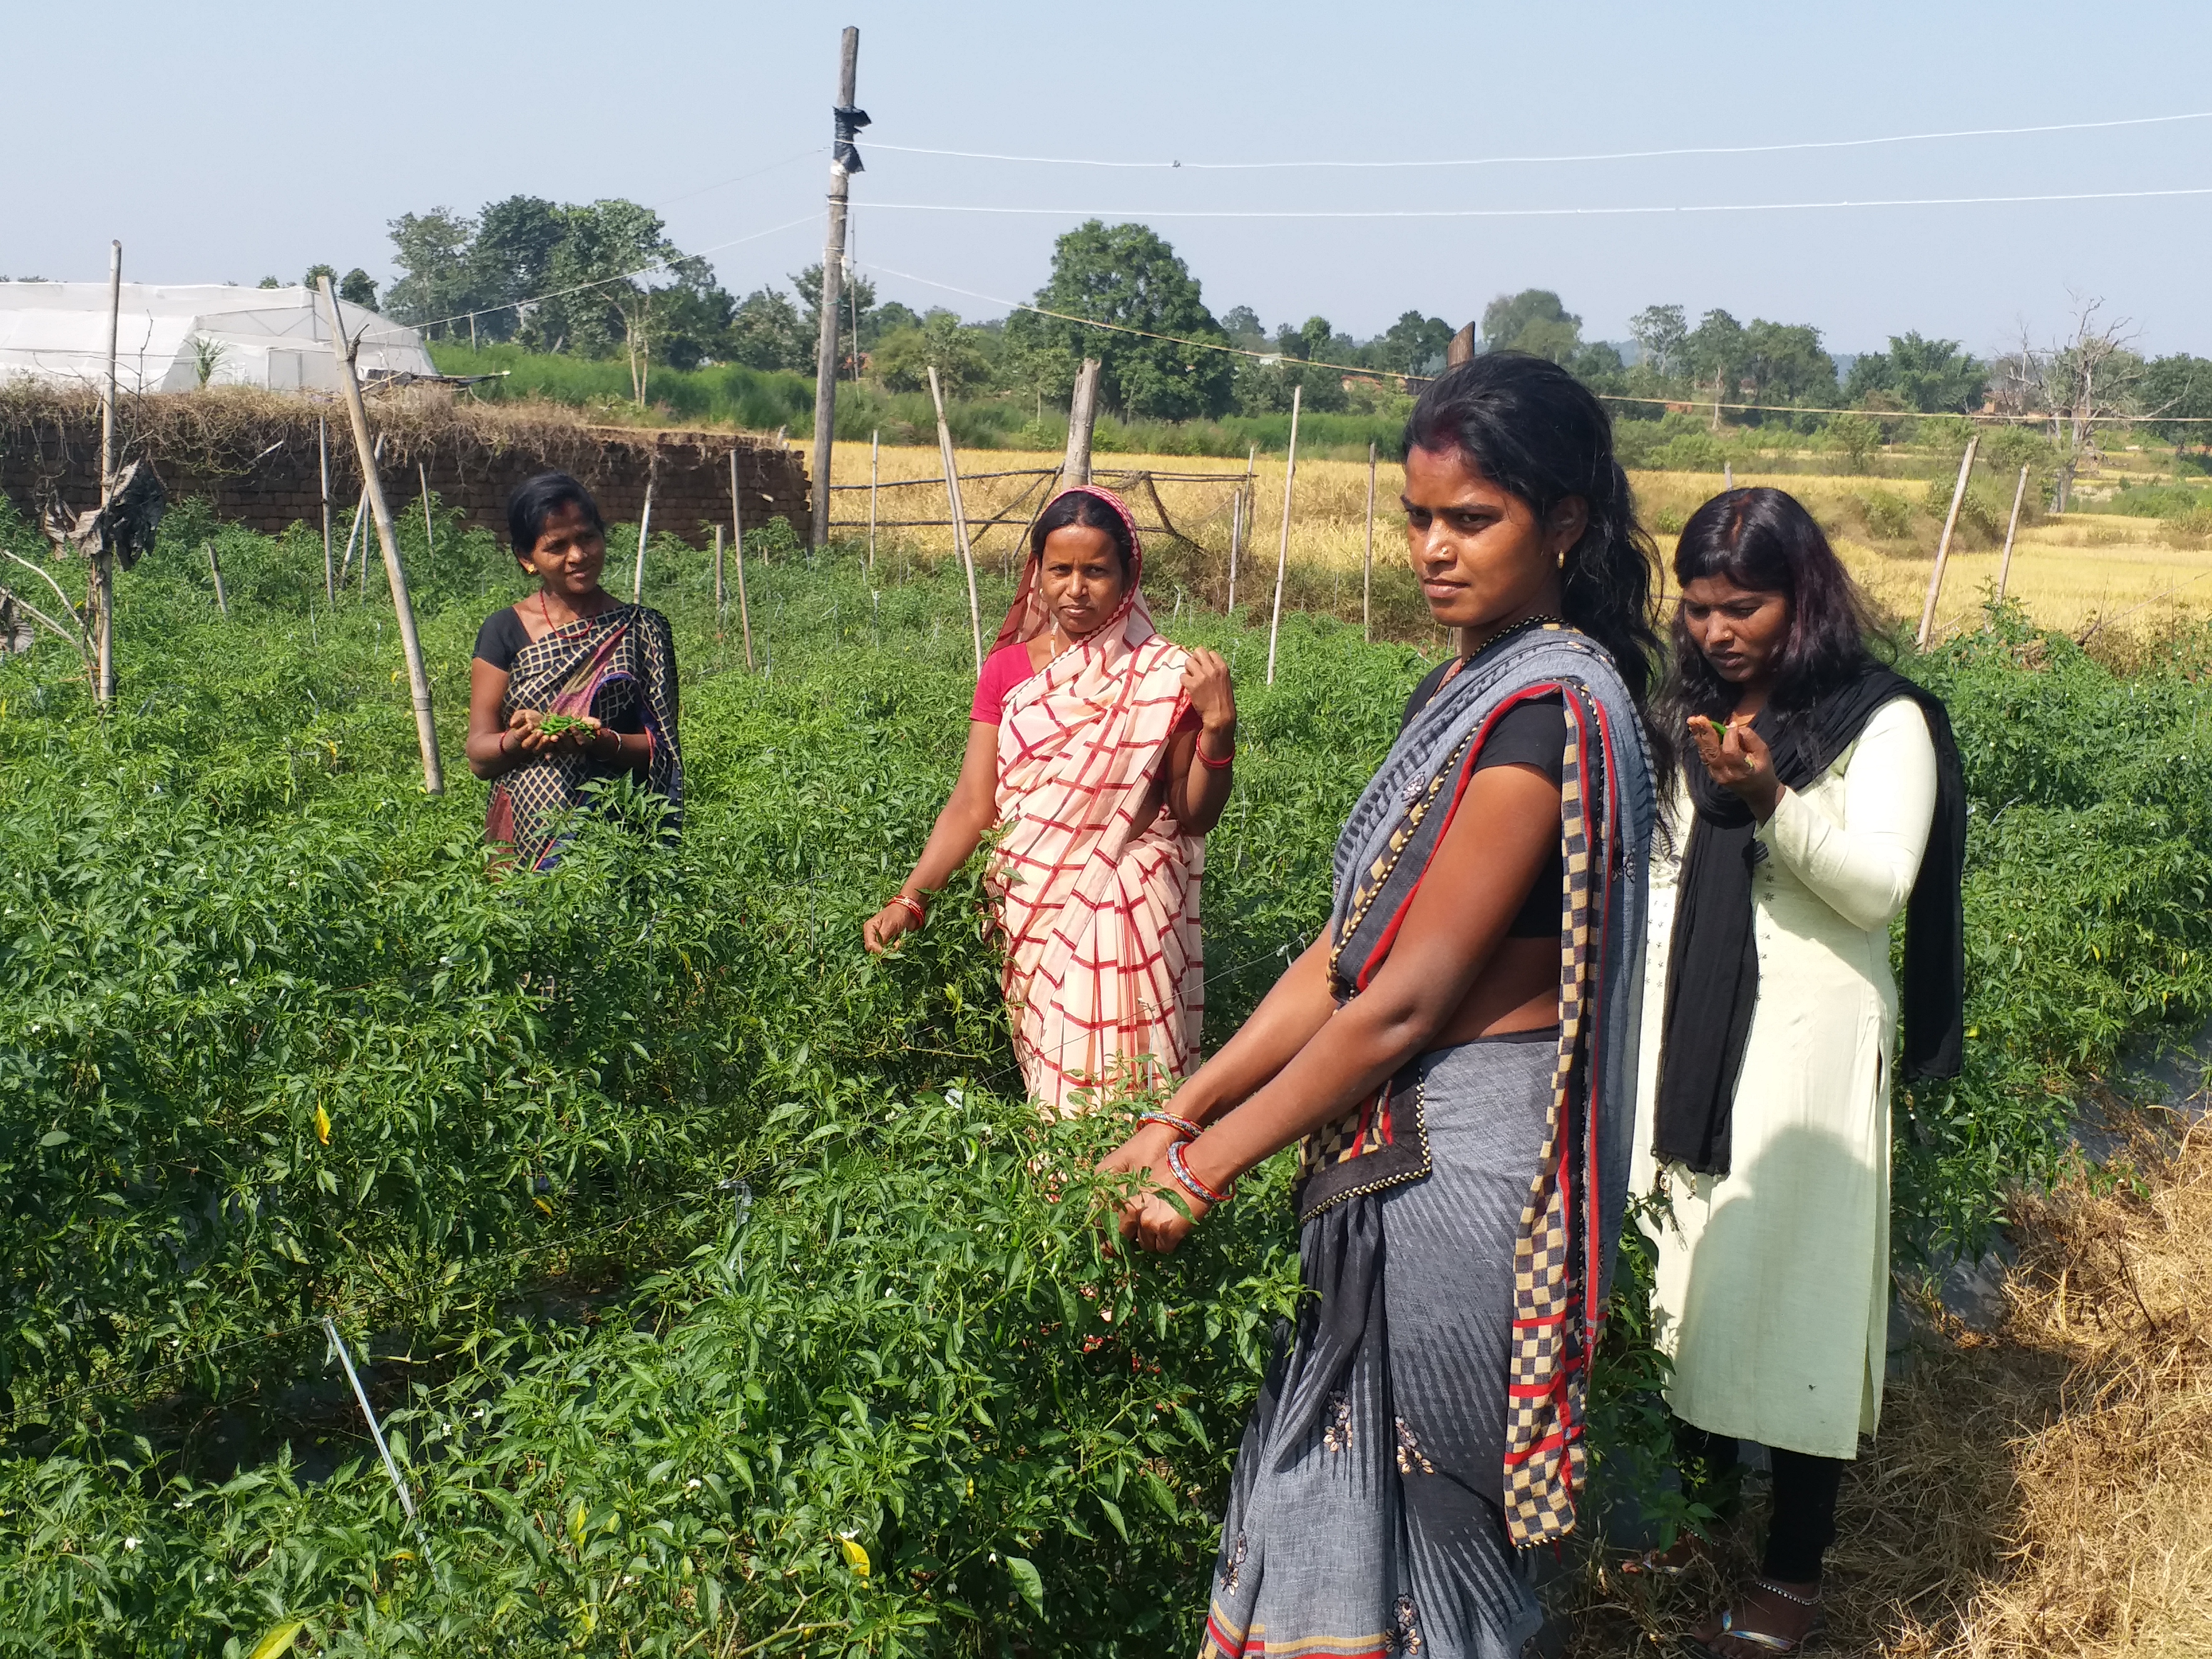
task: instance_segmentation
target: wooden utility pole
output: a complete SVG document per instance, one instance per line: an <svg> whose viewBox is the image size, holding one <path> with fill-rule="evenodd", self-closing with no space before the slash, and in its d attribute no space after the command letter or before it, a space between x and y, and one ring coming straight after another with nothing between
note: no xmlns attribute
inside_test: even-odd
<svg viewBox="0 0 2212 1659"><path fill-rule="evenodd" d="M1071 399L1070 422L1060 485L1061 490L1088 484L1091 480L1091 458L1101 362L1085 357L1076 377Z"/></svg>
<svg viewBox="0 0 2212 1659"><path fill-rule="evenodd" d="M657 452L649 464L647 483L641 513L634 571L633 603L641 603L642 582L649 532L650 517L657 477L658 457Z"/></svg>
<svg viewBox="0 0 2212 1659"><path fill-rule="evenodd" d="M321 525L327 605L334 605L336 580L332 560L332 529L329 459L326 418L319 418L319 455L320 471L320 501Z"/></svg>
<svg viewBox="0 0 2212 1659"><path fill-rule="evenodd" d="M205 554L210 564L215 594L220 613L225 620L228 620L227 599L217 554L211 539L204 543Z"/></svg>
<svg viewBox="0 0 2212 1659"><path fill-rule="evenodd" d="M2005 593L2017 526L2029 474L2029 467L2024 464L2021 469L2003 547L1996 590L1996 599L2002 601Z"/></svg>
<svg viewBox="0 0 2212 1659"><path fill-rule="evenodd" d="M732 510L732 533L734 548L738 595L745 658L749 671L754 667L754 658L749 617L749 608L745 580L738 453L733 446L730 457L730 484Z"/></svg>
<svg viewBox="0 0 2212 1659"><path fill-rule="evenodd" d="M92 549L92 605L96 659L95 702L103 706L112 701L116 692L113 588L115 556L106 547L104 530ZM121 244L118 239L111 244L110 313L102 413L102 464L100 479L100 505L104 511L111 498L117 479L118 444L116 422L118 398L118 366Z"/></svg>
<svg viewBox="0 0 2212 1659"><path fill-rule="evenodd" d="M1376 446L1370 441L1366 505L1365 547L1363 578L1363 640L1371 641L1371 581L1372 578L1376 474Z"/></svg>
<svg viewBox="0 0 2212 1659"><path fill-rule="evenodd" d="M364 489L381 550L407 671L427 793L443 794L443 778L430 687L391 512L381 487L377 464L377 448L372 439L355 368L356 344L347 335L330 277L325 274L318 279L327 309L339 387L345 401L364 477Z"/></svg>
<svg viewBox="0 0 2212 1659"><path fill-rule="evenodd" d="M1969 440L1962 458L1947 518L1936 556L1916 641L1917 649L1925 650L1929 640L1946 567L1948 551L1978 441L1978 434Z"/></svg>
<svg viewBox="0 0 2212 1659"><path fill-rule="evenodd" d="M933 363L927 370L936 419L951 516L966 580L976 670L980 678L984 661L975 568L961 495L953 445L945 416L936 368Z"/></svg>
<svg viewBox="0 0 2212 1659"><path fill-rule="evenodd" d="M1303 385L1294 386L1278 563L1271 622L1266 684L1274 684L1279 630L1285 580L1293 484L1295 475L1296 445L1300 416Z"/></svg>
<svg viewBox="0 0 2212 1659"><path fill-rule="evenodd" d="M835 137L830 180L828 225L820 283L813 465L814 492L811 547L825 546L829 537L831 495L830 489L835 421L839 308L845 251L850 173L861 167L851 138L867 117L854 108L859 30L847 26L842 36L837 102L834 116Z"/></svg>
<svg viewBox="0 0 2212 1659"><path fill-rule="evenodd" d="M872 430L871 445L871 466L867 556L867 569L872 574L876 561L878 476L879 472L879 430Z"/></svg>

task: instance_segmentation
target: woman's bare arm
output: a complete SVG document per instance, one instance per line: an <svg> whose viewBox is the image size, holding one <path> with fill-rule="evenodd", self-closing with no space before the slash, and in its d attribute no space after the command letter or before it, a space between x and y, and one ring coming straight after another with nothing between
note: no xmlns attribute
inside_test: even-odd
<svg viewBox="0 0 2212 1659"><path fill-rule="evenodd" d="M1218 653L1193 648L1184 673L1184 689L1200 720L1197 727L1179 730L1171 736L1167 760L1169 781L1168 805L1172 816L1186 832L1203 836L1217 826L1230 799L1234 776L1229 763L1235 754L1237 718L1227 664ZM1195 757L1200 751L1216 764L1200 764Z"/></svg>
<svg viewBox="0 0 2212 1659"><path fill-rule="evenodd" d="M489 780L500 776L517 764L520 757L516 739L510 739L508 722L500 714L511 674L479 658L471 659L470 716L465 750L471 772L477 778Z"/></svg>
<svg viewBox="0 0 2212 1659"><path fill-rule="evenodd" d="M1000 729L998 725L972 720L960 774L950 797L937 818L918 862L898 890L902 898L926 905L925 895L941 890L976 849L996 820L997 750ZM903 904L888 904L863 927L864 943L872 952L879 952L920 921Z"/></svg>
<svg viewBox="0 0 2212 1659"><path fill-rule="evenodd" d="M1535 769L1510 764L1478 771L1413 897L1387 960L1366 990L1334 1014L1250 1098L1218 1116L1184 1152L1188 1168L1207 1187L1220 1191L1243 1172L1351 1109L1443 1032L1493 959L1529 887L1558 846L1559 787ZM1192 1224L1156 1194L1124 1210L1123 1231L1153 1249L1172 1249Z"/></svg>

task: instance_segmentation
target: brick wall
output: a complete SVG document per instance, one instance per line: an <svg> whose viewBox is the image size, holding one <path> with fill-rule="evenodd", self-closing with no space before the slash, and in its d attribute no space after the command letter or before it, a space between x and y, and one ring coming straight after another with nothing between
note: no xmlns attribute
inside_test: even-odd
<svg viewBox="0 0 2212 1659"><path fill-rule="evenodd" d="M443 506L464 512L469 523L503 534L505 500L517 483L552 467L572 471L593 491L609 522L636 522L653 476L653 526L702 547L711 544L714 525L730 522L730 455L736 452L744 522L749 529L781 515L804 536L810 512L809 483L800 453L769 441L728 434L596 428L541 412L520 416L497 407L422 398L372 404L371 428L386 435L381 476L394 514L415 509L422 474ZM334 520L342 537L362 486L343 409L259 394L243 398L216 393L172 394L129 401L125 410L125 458L150 457L173 501L205 497L220 516L269 533L320 516L318 417L328 418ZM100 432L97 401L73 393L29 393L13 387L0 403L0 490L29 519L50 491L74 509L97 499Z"/></svg>

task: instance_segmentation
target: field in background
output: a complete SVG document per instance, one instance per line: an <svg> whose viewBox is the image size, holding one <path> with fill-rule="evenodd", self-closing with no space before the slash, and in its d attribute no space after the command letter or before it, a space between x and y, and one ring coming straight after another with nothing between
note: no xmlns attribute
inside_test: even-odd
<svg viewBox="0 0 2212 1659"><path fill-rule="evenodd" d="M2008 587L2037 625L2080 633L2095 622L2144 635L2212 613L2212 540L2183 521L2089 511L2052 516L2024 512ZM1808 506L1871 596L1890 617L1917 621L1949 490L1886 477L1741 474L1738 483L1789 489ZM1236 465L1182 456L1096 455L1101 483L1125 471L1217 472L1219 482L1160 482L1135 490L1139 523L1169 522L1195 546L1176 547L1157 535L1147 539L1156 611L1180 590L1192 600L1217 607L1226 599L1231 497L1245 471ZM1368 471L1362 462L1300 459L1291 529L1291 605L1358 619ZM1058 465L1058 451L958 450L970 528L1005 515L975 537L979 561L1003 568L1042 494L1034 478L966 477ZM1431 632L1425 608L1404 568L1401 523L1393 512L1402 473L1387 459L1376 468L1376 606L1378 630L1409 639ZM1997 571L2008 492L1994 526L1961 515L1936 620L1944 630L1977 623ZM1237 582L1240 606L1267 600L1281 529L1283 457L1260 455L1254 471L1255 515ZM882 520L947 518L939 453L933 447L884 446L879 457L881 481L927 480L927 486L880 489ZM1641 512L1667 553L1686 516L1722 486L1720 477L1668 471L1632 473ZM943 526L879 532L878 549L888 555L950 556L952 532ZM866 444L840 443L834 454L834 483L866 485L871 460ZM866 525L867 492L841 489L834 515ZM1978 474L1975 489L1985 507L1993 484Z"/></svg>

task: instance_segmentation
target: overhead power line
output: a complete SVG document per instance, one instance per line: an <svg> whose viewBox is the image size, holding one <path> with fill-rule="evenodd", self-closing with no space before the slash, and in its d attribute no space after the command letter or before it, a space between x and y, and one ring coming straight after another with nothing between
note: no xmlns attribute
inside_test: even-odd
<svg viewBox="0 0 2212 1659"><path fill-rule="evenodd" d="M1206 210L1202 209L1036 207L873 201L866 204L872 210L1089 219L1146 220L1163 219L1370 221L1597 217L1759 213L1784 211L2033 204L2212 195L2212 186L2116 191L1902 198L1845 198L1760 203L1561 207L1373 210Z"/></svg>
<svg viewBox="0 0 2212 1659"><path fill-rule="evenodd" d="M1678 147L1639 150L1586 153L1507 155L1460 158L1365 161L1330 159L1246 161L1142 161L1025 155L900 145L877 141L872 147L877 150L1001 162L1141 170L1247 171L1308 169L1371 170L1472 167L1510 165L1557 165L1711 155L1737 155L1875 147L1912 143L2081 131L2212 119L2212 111L2114 119L1979 129L1941 131L1853 138L1747 144Z"/></svg>

